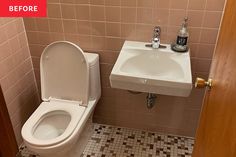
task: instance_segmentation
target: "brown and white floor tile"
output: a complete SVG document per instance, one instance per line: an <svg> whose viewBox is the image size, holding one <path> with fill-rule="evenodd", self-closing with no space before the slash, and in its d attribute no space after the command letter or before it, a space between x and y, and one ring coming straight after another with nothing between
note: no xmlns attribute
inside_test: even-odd
<svg viewBox="0 0 236 157"><path fill-rule="evenodd" d="M94 127L94 132L85 149L82 157L114 157L112 156L121 157L133 157L131 156L138 157L191 157L194 142L194 138L183 137L171 135L162 134L151 132L132 129L116 127L107 125L95 124Z"/></svg>

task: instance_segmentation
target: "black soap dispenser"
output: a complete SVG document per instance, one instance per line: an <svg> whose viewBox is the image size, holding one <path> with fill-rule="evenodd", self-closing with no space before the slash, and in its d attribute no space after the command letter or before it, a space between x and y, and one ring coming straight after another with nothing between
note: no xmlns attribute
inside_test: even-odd
<svg viewBox="0 0 236 157"><path fill-rule="evenodd" d="M189 34L187 28L187 26L188 18L184 18L184 20L180 29L177 35L176 43L172 44L171 48L173 48L171 49L177 52L187 52L188 50L188 46L187 46Z"/></svg>

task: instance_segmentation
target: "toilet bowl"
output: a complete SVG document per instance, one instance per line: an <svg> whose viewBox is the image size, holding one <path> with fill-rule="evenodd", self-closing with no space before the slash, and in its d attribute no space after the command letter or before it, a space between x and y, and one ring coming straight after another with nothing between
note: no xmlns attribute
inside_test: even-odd
<svg viewBox="0 0 236 157"><path fill-rule="evenodd" d="M85 134L84 128L92 123L90 120L95 106L101 95L100 77L99 68L99 58L97 54L91 53L85 53L76 45L70 42L64 41L58 41L47 46L42 53L40 61L41 83L42 102L39 106L25 123L21 132L24 142L28 149L38 154L43 157L48 157L53 155L60 156L67 156L74 153L67 153L79 142L81 137ZM76 154L78 157L80 154Z"/></svg>

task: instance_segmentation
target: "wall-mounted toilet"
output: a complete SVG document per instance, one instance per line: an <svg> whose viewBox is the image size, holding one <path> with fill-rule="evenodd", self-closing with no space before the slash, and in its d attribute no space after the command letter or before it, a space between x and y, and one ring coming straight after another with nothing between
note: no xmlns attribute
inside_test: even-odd
<svg viewBox="0 0 236 157"><path fill-rule="evenodd" d="M84 131L91 122L90 118L97 102L101 95L101 93L99 63L99 57L97 54L89 53L85 53L76 45L70 42L64 41L58 41L47 46L42 53L40 62L41 82L41 91L43 101L40 105L25 123L22 129L22 135L24 142L28 148L30 150L42 156L48 157L53 155L56 156L64 156L70 154L71 149L77 142L82 141L83 135L88 131ZM76 156L80 156L80 154L76 154ZM81 147L79 143L79 149Z"/></svg>

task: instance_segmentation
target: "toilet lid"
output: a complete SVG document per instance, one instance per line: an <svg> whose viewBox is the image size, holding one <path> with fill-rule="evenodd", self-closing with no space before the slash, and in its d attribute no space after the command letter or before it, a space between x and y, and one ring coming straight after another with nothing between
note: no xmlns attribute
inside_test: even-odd
<svg viewBox="0 0 236 157"><path fill-rule="evenodd" d="M57 41L47 46L42 53L40 63L41 83L42 99L47 102L51 97L60 99L78 101L82 101L83 104L87 104L88 100L89 74L89 68L87 60L85 57L82 49L76 45L70 42L64 41Z"/></svg>

